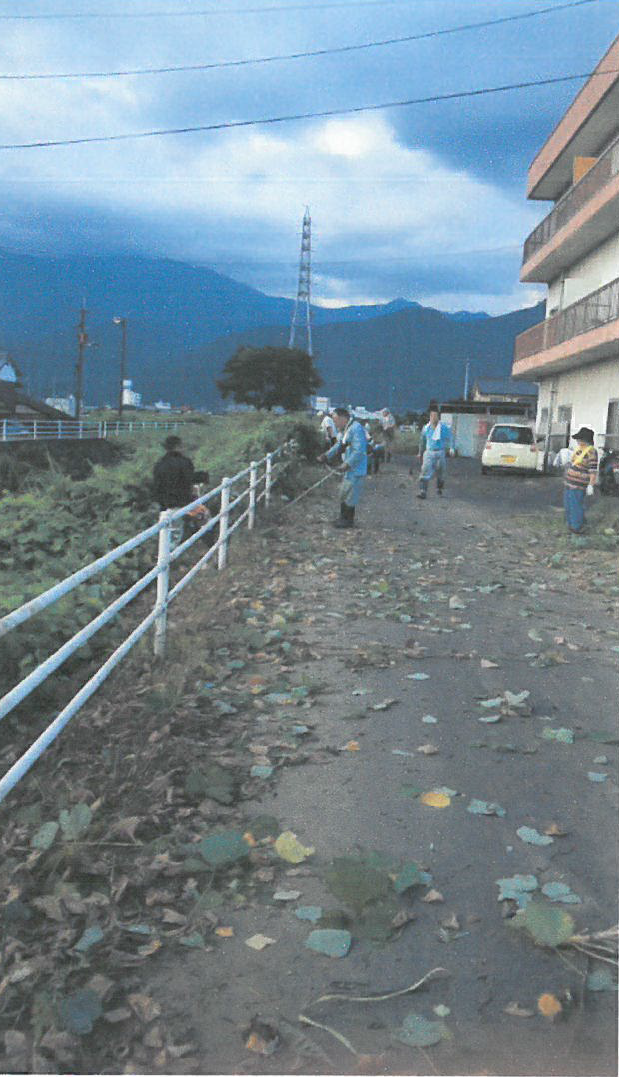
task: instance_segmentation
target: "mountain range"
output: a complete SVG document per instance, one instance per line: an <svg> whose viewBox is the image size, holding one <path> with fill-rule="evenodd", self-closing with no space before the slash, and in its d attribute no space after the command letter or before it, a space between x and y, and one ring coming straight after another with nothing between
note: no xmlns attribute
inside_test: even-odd
<svg viewBox="0 0 620 1077"><path fill-rule="evenodd" d="M212 408L222 406L215 382L227 358L241 345L287 344L293 301L270 296L205 267L163 259L119 255L55 257L0 251L0 350L8 350L22 368L28 388L35 395L64 395L72 389L80 305L85 301L87 330L91 344L86 353L85 396L88 403L112 402L117 394L120 333L112 318L128 318L128 374L146 401L162 399ZM514 336L543 317L539 306L496 317L480 312L445 313L399 297L388 304L334 308L312 306L314 352L327 396L375 407L388 403L394 408L423 407L429 396L449 397L461 393L465 360L471 360L472 372L501 378L510 374Z"/></svg>

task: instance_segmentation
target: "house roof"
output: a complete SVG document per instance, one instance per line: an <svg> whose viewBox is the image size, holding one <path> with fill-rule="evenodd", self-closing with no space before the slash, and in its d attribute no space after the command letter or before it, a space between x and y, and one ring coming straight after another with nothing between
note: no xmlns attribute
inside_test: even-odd
<svg viewBox="0 0 620 1077"><path fill-rule="evenodd" d="M65 420L74 418L67 413L54 408L29 396L15 387L13 383L4 383L0 380L0 411L10 408L11 412L15 412L16 406L21 405L30 408L38 414L46 418L56 420Z"/></svg>
<svg viewBox="0 0 620 1077"><path fill-rule="evenodd" d="M534 383L508 378L501 379L481 377L475 379L475 385L479 392L489 395L506 395L537 396L538 392L538 386Z"/></svg>

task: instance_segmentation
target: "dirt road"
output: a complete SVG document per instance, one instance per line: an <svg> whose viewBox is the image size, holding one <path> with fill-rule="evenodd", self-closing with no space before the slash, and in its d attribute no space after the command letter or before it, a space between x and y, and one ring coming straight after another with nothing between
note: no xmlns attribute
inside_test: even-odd
<svg viewBox="0 0 620 1077"><path fill-rule="evenodd" d="M564 552L548 534L562 497L557 480L481 477L469 462L454 462L445 498L415 502L404 464L393 465L369 481L358 531L338 534L328 526L334 507L327 494L285 512L264 571L281 579L280 594L263 599L271 616L283 607L282 630L295 632L308 658L288 673L292 683L301 684L306 673L320 689L290 710L282 698L255 712L247 745L269 764L283 727L304 726L305 764L276 770L245 814L276 817L275 833L289 829L316 852L295 868L280 859L277 880L245 893L237 907L218 916L235 934L218 940L212 952L162 960L150 988L170 1017L171 1008L198 1037L201 1072L601 1074L615 1072L614 991L585 989L583 974L611 969L573 950L538 947L525 929L513 929L516 900L501 901L498 880L529 875L535 890L519 901L572 916L579 931L605 929L616 923L616 639L613 615L613 555L591 550ZM353 942L347 956L335 959L312 951L304 944L315 926L350 930ZM412 994L375 1002L310 1002L335 989L352 995L385 994L411 985L437 966L447 970ZM283 1044L268 1058L243 1046L252 1016L277 1025ZM432 877L396 896L380 882L412 862ZM410 1013L440 1024L415 1026L411 1043L441 1039L435 1046L408 1046L398 1040L399 1028ZM300 1012L346 1037L357 1056L331 1034L298 1022ZM538 1000L548 994L563 1008L553 1019L540 1013ZM319 925L298 918L298 906L321 908ZM245 941L259 932L273 941L257 953ZM364 907L359 892L366 885L375 903ZM275 891L294 892L291 899L274 900Z"/></svg>
<svg viewBox="0 0 620 1077"><path fill-rule="evenodd" d="M2 1072L160 1073L615 1074L615 968L567 942L577 933L602 932L616 923L617 709L615 537L599 530L590 545L571 547L561 538L561 485L554 479L482 476L468 461L453 461L445 498L416 502L405 460L368 479L356 531L335 532L336 483L291 507L280 501L252 536L234 545L226 573L203 572L170 612L170 651L164 666L154 666L147 646L125 665L50 749L8 801L0 841L5 940L0 1019ZM4 761L28 731L15 728Z"/></svg>

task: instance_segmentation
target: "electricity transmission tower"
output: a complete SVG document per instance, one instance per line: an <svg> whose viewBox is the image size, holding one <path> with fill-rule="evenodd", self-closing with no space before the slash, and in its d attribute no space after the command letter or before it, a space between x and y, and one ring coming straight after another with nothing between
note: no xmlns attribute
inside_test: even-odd
<svg viewBox="0 0 620 1077"><path fill-rule="evenodd" d="M311 220L309 208L306 207L303 220L297 296L295 302L288 345L290 349L295 348L297 335L301 336L305 328L307 343L306 351L308 355L312 356L311 313L310 309L311 291Z"/></svg>

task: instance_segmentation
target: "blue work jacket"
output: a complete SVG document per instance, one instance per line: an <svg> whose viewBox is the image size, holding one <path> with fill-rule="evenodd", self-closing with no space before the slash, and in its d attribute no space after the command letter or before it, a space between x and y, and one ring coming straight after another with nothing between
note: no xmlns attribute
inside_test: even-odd
<svg viewBox="0 0 620 1077"><path fill-rule="evenodd" d="M429 422L424 426L421 432L421 450L445 451L453 448L453 440L452 427L440 420L435 431ZM432 435L439 430L439 437L435 440Z"/></svg>
<svg viewBox="0 0 620 1077"><path fill-rule="evenodd" d="M343 450L343 462L346 466L351 477L361 477L367 475L367 435L362 425L356 420L350 420L341 438L326 454L328 460L332 460Z"/></svg>

